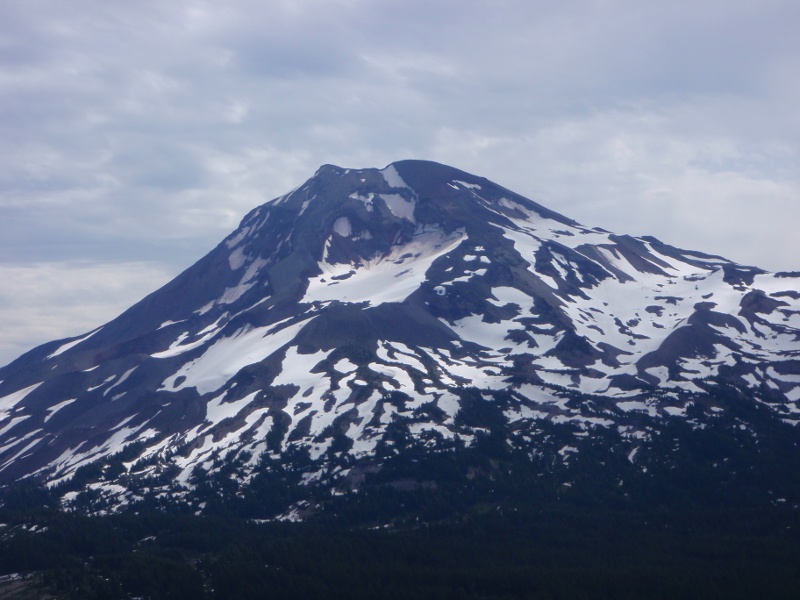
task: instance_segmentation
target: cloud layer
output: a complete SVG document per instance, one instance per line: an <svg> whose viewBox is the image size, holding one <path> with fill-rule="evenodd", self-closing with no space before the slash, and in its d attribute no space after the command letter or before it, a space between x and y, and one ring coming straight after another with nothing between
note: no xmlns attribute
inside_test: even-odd
<svg viewBox="0 0 800 600"><path fill-rule="evenodd" d="M55 279L56 263L81 264L81 278L140 268L140 283L174 275L216 244L249 209L300 184L325 162L348 167L382 166L394 160L413 157L437 160L488 177L586 224L635 235L653 235L676 245L700 249L773 270L800 269L800 243L793 231L800 218L800 82L799 4L788 1L643 2L586 0L567 3L512 0L252 0L107 3L97 0L31 0L0 5L0 265L31 285L9 286L3 297L6 318L66 284ZM43 303L25 326L19 315L15 348L81 332L101 323L74 317L84 306L127 306L151 289L121 286L110 297L75 285L81 292L55 305ZM0 350L0 364L14 358Z"/></svg>

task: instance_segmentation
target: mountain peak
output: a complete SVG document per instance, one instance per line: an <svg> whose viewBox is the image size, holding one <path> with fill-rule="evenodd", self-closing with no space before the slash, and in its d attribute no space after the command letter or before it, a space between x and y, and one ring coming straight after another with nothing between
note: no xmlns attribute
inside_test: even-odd
<svg viewBox="0 0 800 600"><path fill-rule="evenodd" d="M485 179L432 161L403 160L379 169L348 169L326 164L297 189L253 209L235 230L198 263L106 325L83 336L44 345L0 370L0 481L35 475L81 490L80 467L110 463L123 451L125 471L86 483L116 506L141 500L141 487L188 499L197 485L197 474L235 463L238 481L247 482L258 465L304 455L307 482L330 481L333 487L348 485L351 470L380 469L380 458L396 450L400 433L431 449L475 442L487 424L473 415L477 402L488 402L492 422L505 422L529 441L552 424L568 424L582 435L598 427L644 437L658 419L685 419L699 406L712 415L727 408L718 399L720 389L736 389L790 422L800 414L800 277L779 277L710 255L677 249L652 238L637 238L589 228Z"/></svg>

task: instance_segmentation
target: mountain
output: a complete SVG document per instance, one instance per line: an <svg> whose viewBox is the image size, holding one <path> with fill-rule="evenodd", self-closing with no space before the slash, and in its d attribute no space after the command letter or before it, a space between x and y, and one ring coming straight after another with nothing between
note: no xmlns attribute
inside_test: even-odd
<svg viewBox="0 0 800 600"><path fill-rule="evenodd" d="M298 188L251 211L234 231L204 258L109 323L82 336L44 344L0 369L0 484L26 479L45 482L63 506L95 511L118 510L128 505L183 506L202 513L227 502L254 516L298 519L367 488L386 494L481 486L545 490L554 497L604 476L607 494L662 495L682 472L682 493L724 497L727 491L769 502L800 502L800 490L784 470L800 465L796 424L800 418L800 273L771 273L708 254L676 248L650 237L638 238L584 226L483 178L434 162L406 160L378 169L344 169L326 164Z"/></svg>

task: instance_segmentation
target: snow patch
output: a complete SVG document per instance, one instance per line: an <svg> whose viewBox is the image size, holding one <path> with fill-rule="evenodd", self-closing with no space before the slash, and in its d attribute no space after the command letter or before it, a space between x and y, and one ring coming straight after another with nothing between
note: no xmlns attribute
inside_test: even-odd
<svg viewBox="0 0 800 600"><path fill-rule="evenodd" d="M767 370L766 374L771 378L782 382L791 383L800 383L800 375L780 374L776 372L774 368L771 365Z"/></svg>
<svg viewBox="0 0 800 600"><path fill-rule="evenodd" d="M333 368L337 371L341 373L346 374L354 372L358 367L358 366L346 358L342 358L336 363Z"/></svg>
<svg viewBox="0 0 800 600"><path fill-rule="evenodd" d="M333 231L339 235L343 237L350 237L352 233L352 229L350 221L347 217L340 217L334 222L333 227Z"/></svg>
<svg viewBox="0 0 800 600"><path fill-rule="evenodd" d="M310 372L313 367L326 358L332 350L318 352L311 354L300 354L295 346L290 346L287 350L282 365L282 369L272 382L272 386L292 385L298 387L301 392L321 386L327 388L324 384L325 375Z"/></svg>
<svg viewBox="0 0 800 600"><path fill-rule="evenodd" d="M457 247L467 237L462 229L449 234L437 229L421 232L405 245L393 247L389 254L363 263L351 264L330 264L323 261L318 264L322 274L311 279L302 302L307 303L328 301L332 300L366 302L374 306L382 303L403 301L421 285L430 266L436 259Z"/></svg>
<svg viewBox="0 0 800 600"><path fill-rule="evenodd" d="M232 304L239 300L255 283L248 283L244 284L241 284L232 288L226 288L223 294L218 301L219 304Z"/></svg>
<svg viewBox="0 0 800 600"><path fill-rule="evenodd" d="M209 402L206 408L206 420L212 424L217 424L229 418L237 416L255 397L258 392L254 392L237 401L222 403L226 394L224 393L216 397Z"/></svg>
<svg viewBox="0 0 800 600"><path fill-rule="evenodd" d="M40 386L44 382L39 382L10 394L0 398L0 419L6 418L10 410L23 400L27 396Z"/></svg>
<svg viewBox="0 0 800 600"><path fill-rule="evenodd" d="M453 180L453 183L458 184L468 189L475 189L480 190L482 189L480 185L476 184L472 184L464 181L458 180Z"/></svg>
<svg viewBox="0 0 800 600"><path fill-rule="evenodd" d="M214 343L203 355L185 365L177 372L165 380L160 390L175 391L194 386L201 395L217 390L240 370L249 365L263 360L292 340L307 323L311 317L292 325L280 328L280 324L253 329L249 327L240 328L232 336L223 338Z"/></svg>
<svg viewBox="0 0 800 600"><path fill-rule="evenodd" d="M415 205L417 203L413 200L408 200L397 194L384 194L380 196L382 198L393 215L399 218L405 219L413 223L417 223L414 216Z"/></svg>
<svg viewBox="0 0 800 600"><path fill-rule="evenodd" d="M30 417L30 415L24 415L12 418L0 431L0 436L12 430L16 425ZM14 440L13 443L7 445L0 449L0 453L4 452L7 448L11 447L16 444L22 440ZM5 418L5 415L2 417Z"/></svg>
<svg viewBox="0 0 800 600"><path fill-rule="evenodd" d="M642 411L646 412L651 416L657 416L655 408L641 401L630 400L632 401L625 401L617 403L617 407L622 410L626 412L637 411Z"/></svg>
<svg viewBox="0 0 800 600"><path fill-rule="evenodd" d="M212 299L212 301L208 303L199 309L195 311L194 310L194 314L201 316L210 311L214 306L215 303Z"/></svg>
<svg viewBox="0 0 800 600"><path fill-rule="evenodd" d="M250 231L250 227L245 227L240 230L236 232L225 242L228 249L232 249L243 241Z"/></svg>
<svg viewBox="0 0 800 600"><path fill-rule="evenodd" d="M491 291L493 298L488 298L487 301L499 307L505 306L509 304L516 304L521 308L532 307L533 303L533 299L529 295L514 287L502 286L493 288Z"/></svg>
<svg viewBox="0 0 800 600"><path fill-rule="evenodd" d="M52 406L52 407L48 408L47 413L48 413L45 417L43 422L46 422L57 412L66 406L76 401L76 398L72 398L64 401Z"/></svg>
<svg viewBox="0 0 800 600"><path fill-rule="evenodd" d="M390 188L409 188L396 169L393 165L389 165L380 172Z"/></svg>
<svg viewBox="0 0 800 600"><path fill-rule="evenodd" d="M123 383L124 383L137 367L133 367L125 372L114 385L110 386L107 390L104 391L103 396L106 396L109 392Z"/></svg>
<svg viewBox="0 0 800 600"><path fill-rule="evenodd" d="M48 360L57 356L65 352L80 343L91 337L100 331L103 328L101 327L77 339L67 343L61 346L54 352L46 357L45 360Z"/></svg>
<svg viewBox="0 0 800 600"><path fill-rule="evenodd" d="M244 251L244 247L240 246L235 249L228 257L229 265L231 270L235 271L241 268L245 264L247 257Z"/></svg>
<svg viewBox="0 0 800 600"><path fill-rule="evenodd" d="M372 212L374 208L373 201L375 194L371 193L366 196L363 196L359 194L354 192L349 195L349 198L356 200L363 203L365 207L368 212Z"/></svg>

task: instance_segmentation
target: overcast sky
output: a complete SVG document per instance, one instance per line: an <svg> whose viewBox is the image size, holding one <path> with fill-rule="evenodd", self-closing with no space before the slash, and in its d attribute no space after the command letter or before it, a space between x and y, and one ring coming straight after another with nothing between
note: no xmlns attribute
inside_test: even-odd
<svg viewBox="0 0 800 600"><path fill-rule="evenodd" d="M585 224L634 235L653 235L673 245L714 253L771 270L800 270L800 4L795 0L546 1L534 0L135 0L7 0L0 7L0 365L42 342L82 333L109 320L212 249L250 209L299 185L324 162L346 167L380 167L405 157L437 160L491 179Z"/></svg>

